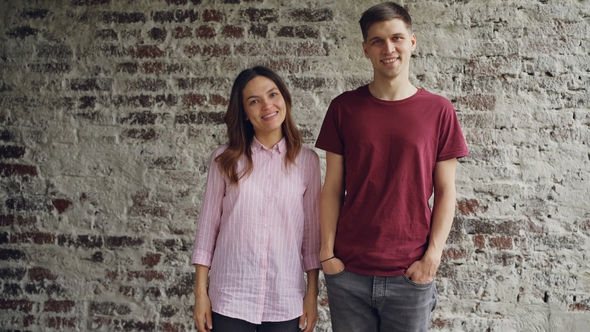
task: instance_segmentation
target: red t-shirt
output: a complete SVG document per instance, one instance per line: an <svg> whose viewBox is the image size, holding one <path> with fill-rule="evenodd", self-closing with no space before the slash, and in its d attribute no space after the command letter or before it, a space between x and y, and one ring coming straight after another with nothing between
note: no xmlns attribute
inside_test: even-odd
<svg viewBox="0 0 590 332"><path fill-rule="evenodd" d="M344 156L345 170L345 200L340 212L335 243L335 255L344 262L347 271L366 275L387 276L401 276L413 262L421 259L427 248L430 231L431 211L428 202L433 192L433 176L436 162L468 156L468 149L453 106L447 99L421 89L411 97L397 101L384 101L372 96L367 85L354 90L346 92L335 98L329 107L316 143L317 148Z"/></svg>

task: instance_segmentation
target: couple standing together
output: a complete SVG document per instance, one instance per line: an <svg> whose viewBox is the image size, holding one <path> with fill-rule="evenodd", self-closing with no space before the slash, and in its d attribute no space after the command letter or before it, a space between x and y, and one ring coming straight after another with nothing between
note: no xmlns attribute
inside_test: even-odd
<svg viewBox="0 0 590 332"><path fill-rule="evenodd" d="M455 183L456 159L468 155L468 150L452 104L446 99L414 86L409 81L410 58L417 45L408 11L395 3L387 2L369 8L360 19L364 54L372 63L374 74L373 82L337 96L329 106L315 147L326 151L326 174L322 190L318 155L304 145L291 115L291 96L282 79L267 67L256 67L242 71L234 82L226 115L228 142L213 152L191 262L196 267L194 320L199 331L237 332L268 331L313 331L318 318L317 305L319 268L324 269L333 331L426 331L430 323L430 314L438 302L434 279L453 220L456 196ZM428 203L433 194L432 208Z"/></svg>

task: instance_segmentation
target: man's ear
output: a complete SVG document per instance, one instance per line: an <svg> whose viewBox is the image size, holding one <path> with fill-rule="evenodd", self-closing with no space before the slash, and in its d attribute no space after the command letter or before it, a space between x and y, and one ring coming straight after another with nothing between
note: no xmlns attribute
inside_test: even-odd
<svg viewBox="0 0 590 332"><path fill-rule="evenodd" d="M365 41L363 41L362 44L362 46L365 57L369 58L369 56L367 50L367 45Z"/></svg>

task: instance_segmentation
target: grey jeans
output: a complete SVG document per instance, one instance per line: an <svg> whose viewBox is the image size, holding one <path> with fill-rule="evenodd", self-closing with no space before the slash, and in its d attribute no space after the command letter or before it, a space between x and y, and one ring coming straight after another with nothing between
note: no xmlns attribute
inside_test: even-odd
<svg viewBox="0 0 590 332"><path fill-rule="evenodd" d="M430 323L430 314L437 304L438 298L435 282L427 284L416 284L404 276L390 277L385 277L361 275L346 271L333 275L325 275L333 332L423 332L428 330Z"/></svg>

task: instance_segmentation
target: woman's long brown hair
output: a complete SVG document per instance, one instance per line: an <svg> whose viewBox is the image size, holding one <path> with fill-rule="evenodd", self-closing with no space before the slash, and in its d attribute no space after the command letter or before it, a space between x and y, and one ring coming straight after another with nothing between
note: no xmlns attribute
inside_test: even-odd
<svg viewBox="0 0 590 332"><path fill-rule="evenodd" d="M243 91L248 82L259 76L263 76L273 81L276 85L285 101L286 109L286 116L282 126L282 132L286 142L287 152L285 160L286 167L289 163L295 164L295 160L301 150L302 144L302 137L292 118L291 111L292 102L290 94L284 82L275 72L268 68L261 66L257 66L250 69L243 70L237 77L234 82L232 88L228 107L224 119L227 127L228 145L227 149L215 159L219 166L222 173L228 177L231 185L238 184L241 178L250 174L253 166L252 159L251 145L254 135L254 129L250 121L246 121L245 112L243 104ZM246 157L246 166L240 171L237 170L238 161L244 154Z"/></svg>

